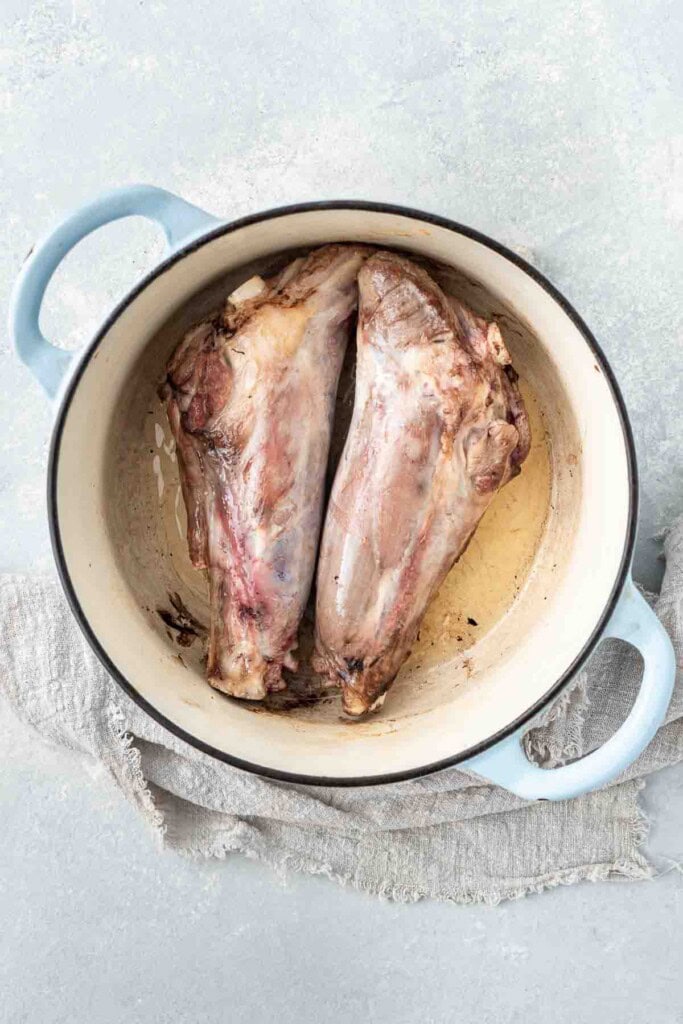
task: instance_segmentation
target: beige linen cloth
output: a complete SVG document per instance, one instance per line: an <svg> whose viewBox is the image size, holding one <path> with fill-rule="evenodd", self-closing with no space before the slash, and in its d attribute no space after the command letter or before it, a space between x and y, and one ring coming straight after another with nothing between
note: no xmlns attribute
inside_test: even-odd
<svg viewBox="0 0 683 1024"><path fill-rule="evenodd" d="M107 675L80 634L55 579L8 576L0 578L0 609L3 643L0 655L0 693L18 716L47 742L65 746L103 765L111 779L137 808L159 842L188 855L214 858L237 852L263 861L278 870L294 869L324 876L375 894L406 901L425 897L462 902L496 902L583 879L649 878L654 870L639 849L647 828L637 802L645 775L683 758L683 517L673 527L665 541L666 569L661 595L653 603L675 646L678 666L677 685L667 719L648 749L618 782L594 794L559 803L528 803L461 770L450 769L425 778L387 786L350 789L293 786L252 776L199 753L147 717ZM527 736L527 750L541 765L552 766L594 749L624 720L639 684L639 657L624 644L608 640L598 650L572 686Z"/></svg>

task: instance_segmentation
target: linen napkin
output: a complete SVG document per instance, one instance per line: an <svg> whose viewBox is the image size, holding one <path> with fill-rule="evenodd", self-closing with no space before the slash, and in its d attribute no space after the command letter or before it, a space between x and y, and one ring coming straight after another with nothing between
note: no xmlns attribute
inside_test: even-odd
<svg viewBox="0 0 683 1024"><path fill-rule="evenodd" d="M4 641L0 654L0 691L17 716L48 742L68 747L100 765L139 811L159 843L190 856L223 857L236 852L264 861L280 872L290 869L319 874L377 895L403 900L431 897L444 900L494 903L561 884L614 877L649 878L655 871L639 849L648 829L637 800L647 774L683 758L683 516L665 538L666 571L660 596L652 602L675 645L678 669L677 684L665 725L635 764L614 785L571 801L528 803L459 769L449 769L421 779L386 786L344 789L295 786L263 779L230 767L195 750L147 717L109 677L82 638L55 578L0 577L0 616ZM602 644L577 679L527 735L527 753L542 765L553 766L594 749L622 723L640 683L639 657L625 644L610 640Z"/></svg>

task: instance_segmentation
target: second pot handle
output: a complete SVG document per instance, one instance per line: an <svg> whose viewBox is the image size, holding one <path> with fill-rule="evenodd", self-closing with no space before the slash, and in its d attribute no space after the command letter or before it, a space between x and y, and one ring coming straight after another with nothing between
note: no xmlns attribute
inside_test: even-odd
<svg viewBox="0 0 683 1024"><path fill-rule="evenodd" d="M488 750L466 761L462 766L526 799L567 799L599 788L614 779L634 761L646 747L663 721L670 701L675 679L676 665L673 646L670 638L651 607L629 579L603 636L623 639L638 649L642 656L644 665L641 686L631 711L622 725L602 746L572 763L553 769L543 769L528 760L521 744L524 728Z"/></svg>
<svg viewBox="0 0 683 1024"><path fill-rule="evenodd" d="M107 192L76 210L65 219L32 250L25 262L13 290L9 315L9 331L19 358L29 367L50 398L56 395L74 357L74 352L55 347L42 334L39 324L40 311L46 289L54 273L66 254L86 236L110 222L129 216L142 216L159 224L164 232L169 252L219 223L218 219L167 191L150 185L132 185Z"/></svg>

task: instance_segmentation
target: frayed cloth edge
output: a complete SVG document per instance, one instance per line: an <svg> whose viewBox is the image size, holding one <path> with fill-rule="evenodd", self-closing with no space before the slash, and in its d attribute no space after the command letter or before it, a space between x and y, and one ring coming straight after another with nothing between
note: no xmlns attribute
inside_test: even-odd
<svg viewBox="0 0 683 1024"><path fill-rule="evenodd" d="M134 746L135 738L127 729L123 712L117 705L112 704L106 710L107 724L114 737L115 743L114 747L120 758L117 771L111 766L126 796L136 804L160 845L164 842L167 829L163 814L158 808L142 771L141 755L139 750Z"/></svg>
<svg viewBox="0 0 683 1024"><path fill-rule="evenodd" d="M645 780L638 780L633 793L633 806L626 823L631 849L628 856L609 863L587 864L524 880L517 885L487 892L462 889L451 892L433 892L391 883L374 884L337 871L329 864L320 864L305 856L271 849L264 844L248 841L246 824L240 820L235 826L230 836L217 840L200 851L177 846L169 847L190 860L226 859L229 854L238 853L267 866L281 876L294 872L326 877L340 885L392 902L409 903L430 899L462 905L481 904L495 906L500 903L583 881L595 882L615 879L648 880L656 876L655 870L640 851L649 834L649 822L639 803L639 795L645 787ZM116 774L123 786L125 794L138 805L158 842L168 845L168 826L164 815L158 806L142 771L141 754L134 744L134 736L127 730L123 713L118 706L113 705L108 710L109 725L116 739L116 747L120 760Z"/></svg>
<svg viewBox="0 0 683 1024"><path fill-rule="evenodd" d="M280 853L256 848L241 842L238 834L233 840L222 840L204 854L191 850L177 849L178 854L193 860L209 857L224 859L230 854L237 853L264 864L283 877L290 871L325 877L343 887L350 888L392 902L413 903L429 899L461 905L485 905L496 906L505 901L519 899L555 888L584 881L595 882L610 880L651 880L654 876L654 871L646 859L634 848L630 859L625 858L609 863L583 865L527 880L514 887L486 892L467 890L448 892L432 892L389 883L377 885L337 872L330 864L318 864L305 857L285 851Z"/></svg>

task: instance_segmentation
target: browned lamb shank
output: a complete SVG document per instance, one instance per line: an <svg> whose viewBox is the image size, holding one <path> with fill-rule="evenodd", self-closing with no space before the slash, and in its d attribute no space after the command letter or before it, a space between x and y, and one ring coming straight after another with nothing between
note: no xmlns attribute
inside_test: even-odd
<svg viewBox="0 0 683 1024"><path fill-rule="evenodd" d="M344 710L355 717L378 707L409 653L424 614L444 578L466 546L497 490L518 473L530 447L529 424L512 365L497 324L486 322L446 295L424 270L396 254L377 253L361 266L359 280L360 299L355 403L351 427L335 479L326 517L317 578L315 668L342 686Z"/></svg>
<svg viewBox="0 0 683 1024"><path fill-rule="evenodd" d="M191 329L169 361L163 394L176 444L188 524L188 546L193 566L209 570L211 615L207 677L213 686L236 697L259 699L283 687L282 668L296 668L297 631L310 590L321 521L324 484L336 390L346 344L350 318L357 304L357 274L370 250L360 246L329 245L293 262L273 279L253 278L234 292L222 316Z"/></svg>

